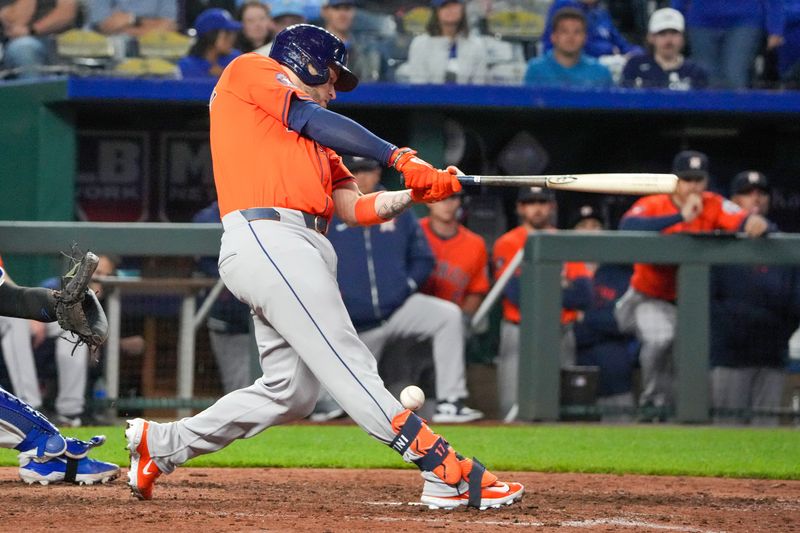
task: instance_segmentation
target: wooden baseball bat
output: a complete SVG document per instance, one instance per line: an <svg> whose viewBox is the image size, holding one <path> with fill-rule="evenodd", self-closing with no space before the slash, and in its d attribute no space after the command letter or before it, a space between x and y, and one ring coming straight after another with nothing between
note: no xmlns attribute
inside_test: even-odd
<svg viewBox="0 0 800 533"><path fill-rule="evenodd" d="M582 192L616 194L643 195L675 192L678 177L672 174L636 173L598 173L598 174L502 176L458 175L458 179L464 185L508 186L517 187L540 187L558 190Z"/></svg>

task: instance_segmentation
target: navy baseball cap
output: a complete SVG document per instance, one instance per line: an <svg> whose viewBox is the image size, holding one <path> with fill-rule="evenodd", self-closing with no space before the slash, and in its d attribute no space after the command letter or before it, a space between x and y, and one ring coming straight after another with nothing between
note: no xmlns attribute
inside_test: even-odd
<svg viewBox="0 0 800 533"><path fill-rule="evenodd" d="M590 219L596 219L604 228L606 225L606 220L602 213L598 207L590 204L583 205L572 214L569 221L569 227L573 228L582 221Z"/></svg>
<svg viewBox="0 0 800 533"><path fill-rule="evenodd" d="M322 5L325 7L350 6L356 6L357 2L354 0L325 0Z"/></svg>
<svg viewBox="0 0 800 533"><path fill-rule="evenodd" d="M379 169L381 168L381 164L376 160L369 158L354 156L345 156L343 159L344 164L351 172L368 171Z"/></svg>
<svg viewBox="0 0 800 533"><path fill-rule="evenodd" d="M550 189L539 187L526 187L519 190L517 201L521 203L543 201L547 202L555 200L555 194Z"/></svg>
<svg viewBox="0 0 800 533"><path fill-rule="evenodd" d="M449 3L459 3L463 4L465 0L432 0L431 3L431 7L435 8L439 8Z"/></svg>
<svg viewBox="0 0 800 533"><path fill-rule="evenodd" d="M761 172L753 170L739 172L734 178L731 187L731 195L744 194L748 193L755 189L759 189L767 193L770 193L770 186L766 176Z"/></svg>
<svg viewBox="0 0 800 533"><path fill-rule="evenodd" d="M709 175L709 163L707 155L698 151L687 150L678 153L673 160L672 170L680 179L694 181L708 179Z"/></svg>
<svg viewBox="0 0 800 533"><path fill-rule="evenodd" d="M228 11L218 8L211 8L205 10L199 14L195 21L194 26L198 36L201 36L212 31L219 30L238 31L242 29L242 24L234 19Z"/></svg>

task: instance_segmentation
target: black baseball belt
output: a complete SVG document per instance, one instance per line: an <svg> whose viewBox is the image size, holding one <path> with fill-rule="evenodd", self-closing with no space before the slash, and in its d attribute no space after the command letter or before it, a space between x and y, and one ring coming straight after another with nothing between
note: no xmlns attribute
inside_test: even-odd
<svg viewBox="0 0 800 533"><path fill-rule="evenodd" d="M251 208L239 210L243 217L249 222L257 220L263 220L282 221L281 213L276 208ZM314 215L303 211L295 210L301 213L306 227L325 235L328 229L328 219L322 216Z"/></svg>

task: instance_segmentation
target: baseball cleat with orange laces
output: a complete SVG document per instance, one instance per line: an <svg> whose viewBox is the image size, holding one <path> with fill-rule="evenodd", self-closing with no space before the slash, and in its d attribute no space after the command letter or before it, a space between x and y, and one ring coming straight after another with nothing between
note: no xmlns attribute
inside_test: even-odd
<svg viewBox="0 0 800 533"><path fill-rule="evenodd" d="M138 418L129 421L125 434L130 455L130 468L128 474L128 484L134 496L141 500L152 500L153 487L157 478L162 474L152 459L147 444L147 435L150 423L144 419Z"/></svg>

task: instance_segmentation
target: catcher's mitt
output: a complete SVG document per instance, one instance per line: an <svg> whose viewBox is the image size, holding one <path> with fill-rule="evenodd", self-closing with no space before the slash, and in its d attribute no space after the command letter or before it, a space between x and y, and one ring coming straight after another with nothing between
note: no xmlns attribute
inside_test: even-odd
<svg viewBox="0 0 800 533"><path fill-rule="evenodd" d="M71 332L79 338L78 344L82 342L94 349L103 344L107 338L108 332L108 322L105 314L93 290L87 287L99 262L98 256L91 252L87 252L62 278L62 289L55 294L56 304L56 313L59 325L65 330Z"/></svg>

